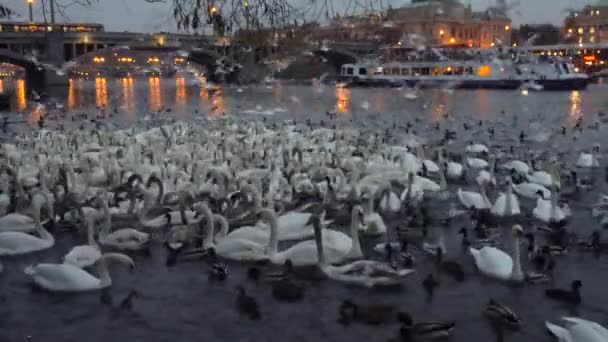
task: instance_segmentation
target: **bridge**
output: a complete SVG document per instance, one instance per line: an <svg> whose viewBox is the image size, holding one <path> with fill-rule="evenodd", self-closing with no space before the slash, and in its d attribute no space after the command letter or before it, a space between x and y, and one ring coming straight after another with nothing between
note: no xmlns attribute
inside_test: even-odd
<svg viewBox="0 0 608 342"><path fill-rule="evenodd" d="M103 28L97 31L73 32L64 30L62 24L56 24L45 26L38 24L32 28L42 27L44 30L27 30L28 26L21 30L6 30L3 23L0 27L0 62L13 64L25 68L26 78L25 82L28 93L32 90L44 91L50 87L66 87L69 83L64 67L65 63L99 50L120 47L156 51L184 51L187 58L196 63L204 65L213 70L217 65L217 61L230 47L215 44L213 37L197 35L160 33L104 32ZM229 69L236 72L235 68Z"/></svg>

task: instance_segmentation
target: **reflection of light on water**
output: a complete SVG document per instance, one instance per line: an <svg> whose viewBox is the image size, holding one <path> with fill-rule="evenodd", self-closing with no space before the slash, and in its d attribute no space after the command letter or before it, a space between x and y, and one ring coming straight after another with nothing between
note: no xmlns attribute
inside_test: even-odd
<svg viewBox="0 0 608 342"><path fill-rule="evenodd" d="M27 103L26 99L25 82L23 79L20 79L16 81L16 85L17 109L19 111L23 111L26 109Z"/></svg>
<svg viewBox="0 0 608 342"><path fill-rule="evenodd" d="M175 81L176 81L176 104L179 106L184 107L186 103L186 82L185 78L181 77L177 77Z"/></svg>
<svg viewBox="0 0 608 342"><path fill-rule="evenodd" d="M525 89L525 88L521 90L521 94L525 96L527 96L529 93L528 89Z"/></svg>
<svg viewBox="0 0 608 342"><path fill-rule="evenodd" d="M581 95L580 91L572 91L570 98L570 112L569 116L572 123L573 124L574 124L582 117L581 106Z"/></svg>
<svg viewBox="0 0 608 342"><path fill-rule="evenodd" d="M4 92L4 83L2 79L0 79L0 93Z"/></svg>
<svg viewBox="0 0 608 342"><path fill-rule="evenodd" d="M134 90L134 83L133 78L129 77L130 78L122 78L121 80L122 100L123 104L122 105L123 109L130 113L133 113L135 109Z"/></svg>
<svg viewBox="0 0 608 342"><path fill-rule="evenodd" d="M336 112L341 113L346 113L349 111L350 107L351 100L350 97L350 91L348 88L340 87L336 87L336 93L335 91L336 99L336 103L335 108Z"/></svg>
<svg viewBox="0 0 608 342"><path fill-rule="evenodd" d="M107 104L108 97L107 90L107 83L106 78L105 78L97 77L99 78L95 78L95 88L96 106L99 107L106 106Z"/></svg>
<svg viewBox="0 0 608 342"><path fill-rule="evenodd" d="M67 100L67 108L68 110L72 110L75 106L75 98L74 81L73 79L69 79L68 97Z"/></svg>
<svg viewBox="0 0 608 342"><path fill-rule="evenodd" d="M212 107L210 113L210 117L217 118L221 117L225 111L225 103L223 94L222 89L218 86L219 87L214 87L214 92L211 98L212 100Z"/></svg>
<svg viewBox="0 0 608 342"><path fill-rule="evenodd" d="M150 100L150 110L153 111L158 111L161 109L162 105L161 95L160 78L158 77L151 77L149 78Z"/></svg>
<svg viewBox="0 0 608 342"><path fill-rule="evenodd" d="M40 119L46 112L46 110L44 106L40 104L38 104L30 113L28 117L28 124L33 125L37 123Z"/></svg>

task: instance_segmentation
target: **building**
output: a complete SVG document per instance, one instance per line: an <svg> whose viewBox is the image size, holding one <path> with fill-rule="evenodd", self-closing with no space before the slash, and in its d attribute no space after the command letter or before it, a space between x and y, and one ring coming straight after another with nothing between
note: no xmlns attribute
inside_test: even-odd
<svg viewBox="0 0 608 342"><path fill-rule="evenodd" d="M531 45L553 45L560 44L562 39L562 29L551 24L526 24L512 30L511 42L513 46L522 46L529 43Z"/></svg>
<svg viewBox="0 0 608 342"><path fill-rule="evenodd" d="M566 42L580 44L591 44L608 42L608 0L599 0L596 5L587 6L580 10L571 11L564 21L564 34Z"/></svg>
<svg viewBox="0 0 608 342"><path fill-rule="evenodd" d="M397 8L390 8L385 12L354 16L334 18L329 25L321 28L315 33L315 39L332 41L373 42L389 44L413 44L459 46L488 48L497 44L510 44L511 36L511 21L508 17L504 6L498 0L497 5L480 12L474 12L470 5L466 6L457 0L413 0L410 4Z"/></svg>
<svg viewBox="0 0 608 342"><path fill-rule="evenodd" d="M471 47L487 48L499 44L509 45L511 36L511 22L503 8L498 6L492 7L480 12L474 12L470 5L466 6L459 1L453 0L417 0L406 6L395 9L388 9L387 14L387 19L400 29L403 39L407 40L411 37L423 37L428 44L437 45L457 45Z"/></svg>

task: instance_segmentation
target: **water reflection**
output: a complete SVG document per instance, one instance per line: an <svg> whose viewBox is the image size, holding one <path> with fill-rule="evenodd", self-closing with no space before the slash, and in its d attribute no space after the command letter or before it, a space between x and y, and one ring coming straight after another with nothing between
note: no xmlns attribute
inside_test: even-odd
<svg viewBox="0 0 608 342"><path fill-rule="evenodd" d="M335 110L339 113L348 113L350 110L351 99L350 98L350 91L348 88L342 87L336 87L336 101Z"/></svg>
<svg viewBox="0 0 608 342"><path fill-rule="evenodd" d="M134 79L130 77L128 78L122 78L120 81L121 85L122 99L122 103L121 108L129 113L133 113L135 110L134 84Z"/></svg>
<svg viewBox="0 0 608 342"><path fill-rule="evenodd" d="M0 81L0 93L4 92L4 82L1 78Z"/></svg>
<svg viewBox="0 0 608 342"><path fill-rule="evenodd" d="M160 111L162 106L161 91L161 81L159 77L149 77L149 94L150 96L149 101L150 101L149 106L149 110L155 112Z"/></svg>
<svg viewBox="0 0 608 342"><path fill-rule="evenodd" d="M98 107L102 107L107 106L108 97L107 90L107 83L106 78L105 78L97 77L99 78L95 78L95 90L96 106Z"/></svg>
<svg viewBox="0 0 608 342"><path fill-rule="evenodd" d="M26 109L27 105L26 93L25 88L25 81L22 79L20 79L16 81L15 90L16 88L17 107L17 111L23 111Z"/></svg>
<svg viewBox="0 0 608 342"><path fill-rule="evenodd" d="M76 82L72 79L69 79L69 85L67 101L67 109L69 110L73 110L75 106L75 97L74 82Z"/></svg>
<svg viewBox="0 0 608 342"><path fill-rule="evenodd" d="M578 120L582 117L581 104L581 93L578 91L572 91L570 98L570 106L569 119L572 125L575 125Z"/></svg>
<svg viewBox="0 0 608 342"><path fill-rule="evenodd" d="M184 77L179 77L175 79L176 83L176 102L177 106L182 108L185 107L187 99L186 90L186 81Z"/></svg>

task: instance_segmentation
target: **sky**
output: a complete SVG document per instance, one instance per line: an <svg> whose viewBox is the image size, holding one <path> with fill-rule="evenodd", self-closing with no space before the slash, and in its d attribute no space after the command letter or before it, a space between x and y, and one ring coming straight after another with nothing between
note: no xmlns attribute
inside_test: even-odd
<svg viewBox="0 0 608 342"><path fill-rule="evenodd" d="M172 12L169 0L167 4L151 4L141 0L99 0L99 3L89 8L73 7L68 11L68 19L72 22L97 22L105 25L107 31L157 32L162 31L176 32L176 26L171 16ZM580 8L587 4L596 3L598 0L520 0L521 3L516 10L511 12L511 17L516 25L523 23L552 23L560 26L566 13L565 8ZM1 3L21 14L23 18L28 19L27 0L0 0ZM460 0L464 3L470 3L474 10L480 10L496 2L494 0ZM409 3L409 0L391 0L394 8L402 4ZM42 16L37 9L35 15L37 20L41 21ZM72 0L56 0L67 3ZM335 4L345 0L333 0ZM40 0L34 0L38 4Z"/></svg>

